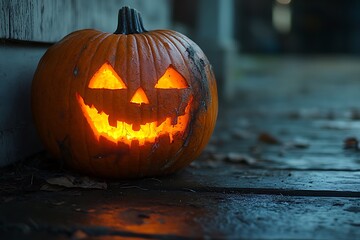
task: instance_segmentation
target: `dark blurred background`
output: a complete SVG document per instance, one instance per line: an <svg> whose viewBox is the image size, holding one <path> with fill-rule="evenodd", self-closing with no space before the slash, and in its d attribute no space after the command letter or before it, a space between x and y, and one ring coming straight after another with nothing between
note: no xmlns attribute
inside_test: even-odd
<svg viewBox="0 0 360 240"><path fill-rule="evenodd" d="M230 2L228 10L234 13L229 13L223 17L228 17L233 14L232 26L235 40L241 47L241 52L245 53L268 54L288 53L305 54L360 54L360 1L356 0L348 0L344 1L338 0L239 0ZM203 4L201 0L173 0L173 22L185 25L192 34L195 34L199 11L208 11L200 7L211 8L211 3L216 1L206 1ZM221 11L220 5L225 3L218 3L219 5L217 10ZM207 26L211 29L213 25ZM211 14L210 18L215 17Z"/></svg>
<svg viewBox="0 0 360 240"><path fill-rule="evenodd" d="M292 76L303 78L303 72L309 70L303 63L311 63L319 68L312 70L314 74L321 70L337 71L337 67L348 66L352 71L357 68L355 59L360 52L360 1L356 0L252 0L173 0L171 7L171 27L193 38L205 52L214 67L218 82L220 99L231 99L250 81L258 81L259 78L254 78L255 72L258 76L265 72L264 77L269 78L268 82L278 74L278 70L289 68L286 64L290 61L297 66ZM303 85L305 80L299 80ZM325 76L320 79L325 80Z"/></svg>

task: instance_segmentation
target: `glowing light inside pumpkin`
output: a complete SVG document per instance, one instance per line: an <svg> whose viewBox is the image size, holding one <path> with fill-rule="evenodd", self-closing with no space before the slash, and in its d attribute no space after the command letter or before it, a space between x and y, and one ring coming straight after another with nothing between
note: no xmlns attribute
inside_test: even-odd
<svg viewBox="0 0 360 240"><path fill-rule="evenodd" d="M130 101L130 102L138 104L149 104L149 101L143 89L141 87L137 89L137 90Z"/></svg>
<svg viewBox="0 0 360 240"><path fill-rule="evenodd" d="M186 81L182 75L178 73L175 69L170 66L171 67L168 67L166 71L161 78L160 78L155 86L155 88L162 89L181 89L188 88L188 85Z"/></svg>
<svg viewBox="0 0 360 240"><path fill-rule="evenodd" d="M177 117L177 123L173 125L170 117L166 118L161 124L156 121L140 125L140 130L133 130L133 125L122 121L117 121L116 127L110 125L108 121L109 115L103 112L99 112L94 106L89 106L85 104L83 98L77 93L76 96L84 115L87 120L98 141L101 136L115 143L121 142L130 146L132 141L138 141L140 145L145 145L146 142L150 143L154 143L159 136L168 135L172 143L176 134L184 132L188 124L190 116L190 108L192 100L190 100L185 110L185 114Z"/></svg>
<svg viewBox="0 0 360 240"><path fill-rule="evenodd" d="M115 71L109 63L104 63L101 67L93 76L90 81L88 87L92 89L113 89L111 90L120 89L125 89L127 88L125 84L118 74Z"/></svg>

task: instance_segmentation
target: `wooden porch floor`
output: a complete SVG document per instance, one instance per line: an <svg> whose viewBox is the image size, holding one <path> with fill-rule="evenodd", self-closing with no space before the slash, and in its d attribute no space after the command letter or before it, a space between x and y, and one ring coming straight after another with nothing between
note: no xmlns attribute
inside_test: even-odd
<svg viewBox="0 0 360 240"><path fill-rule="evenodd" d="M360 239L360 151L356 140L360 138L360 60L347 58L292 58L245 58L239 62L237 89L237 97L229 103L221 106L218 124L210 143L200 158L183 171L171 177L142 179L136 181L98 182L71 174L46 163L44 154L40 154L24 162L0 170L0 239L86 239L121 239L125 238L148 239L236 238L255 239ZM46 181L55 177L75 179L70 187L55 186Z"/></svg>

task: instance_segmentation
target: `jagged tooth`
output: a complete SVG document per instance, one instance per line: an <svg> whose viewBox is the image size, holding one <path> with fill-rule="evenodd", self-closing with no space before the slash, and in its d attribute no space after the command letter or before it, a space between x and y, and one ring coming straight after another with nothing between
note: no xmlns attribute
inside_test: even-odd
<svg viewBox="0 0 360 240"><path fill-rule="evenodd" d="M117 119L111 115L110 115L108 119L108 121L109 125L113 127L117 127Z"/></svg>
<svg viewBox="0 0 360 240"><path fill-rule="evenodd" d="M132 128L134 131L139 131L140 129L140 124L134 124L133 123Z"/></svg>
<svg viewBox="0 0 360 240"><path fill-rule="evenodd" d="M164 118L160 118L155 121L155 126L157 127L164 123L167 119L167 118L162 119Z"/></svg>
<svg viewBox="0 0 360 240"><path fill-rule="evenodd" d="M177 120L178 120L177 116L171 118L171 123L172 125L176 125L177 124Z"/></svg>
<svg viewBox="0 0 360 240"><path fill-rule="evenodd" d="M174 142L173 135L172 133L169 133L169 139L170 143L173 143Z"/></svg>

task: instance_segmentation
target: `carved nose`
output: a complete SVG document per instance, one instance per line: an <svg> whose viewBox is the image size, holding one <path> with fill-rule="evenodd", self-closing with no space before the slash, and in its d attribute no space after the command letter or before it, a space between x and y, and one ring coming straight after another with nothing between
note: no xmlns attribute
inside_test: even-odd
<svg viewBox="0 0 360 240"><path fill-rule="evenodd" d="M149 101L144 91L140 86L136 91L132 98L131 99L130 101L131 103L140 104L138 105L143 104L149 104Z"/></svg>

